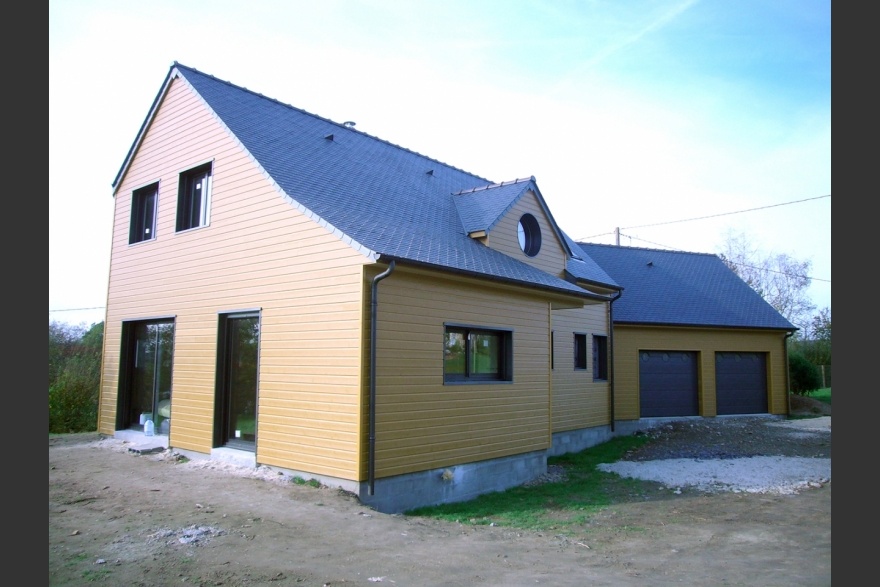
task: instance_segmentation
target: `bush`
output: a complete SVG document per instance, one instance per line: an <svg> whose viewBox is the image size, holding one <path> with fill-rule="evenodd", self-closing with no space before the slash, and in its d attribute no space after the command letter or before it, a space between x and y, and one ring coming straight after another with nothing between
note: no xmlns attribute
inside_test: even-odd
<svg viewBox="0 0 880 587"><path fill-rule="evenodd" d="M820 371L818 367L810 362L804 355L798 352L792 352L789 354L790 392L799 395L805 395L822 387L822 380Z"/></svg>
<svg viewBox="0 0 880 587"><path fill-rule="evenodd" d="M74 356L66 362L63 370L54 382L49 388L49 433L89 432L97 429L98 392L100 383L100 362L96 362L92 356Z"/></svg>
<svg viewBox="0 0 880 587"><path fill-rule="evenodd" d="M65 323L49 322L49 433L91 432L97 429L97 414L100 380L100 371L103 336L103 322L94 324L88 329L83 326L73 326Z"/></svg>

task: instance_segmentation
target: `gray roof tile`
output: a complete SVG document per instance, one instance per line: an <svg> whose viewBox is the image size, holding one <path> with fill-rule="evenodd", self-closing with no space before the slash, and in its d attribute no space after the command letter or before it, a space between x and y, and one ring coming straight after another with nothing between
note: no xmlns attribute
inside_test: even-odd
<svg viewBox="0 0 880 587"><path fill-rule="evenodd" d="M490 227L530 183L514 182L497 185L489 180L316 115L269 98L175 62L168 75L178 71L277 184L302 209L366 249L378 255L452 271L477 274L492 279L519 283L590 297L594 296L572 283L482 245L466 235L472 226Z"/></svg>
<svg viewBox="0 0 880 587"><path fill-rule="evenodd" d="M577 243L581 250L593 260L624 288L622 296L614 304L614 322L618 323L757 328L791 330L797 329L746 283L727 267L717 255L584 243Z"/></svg>

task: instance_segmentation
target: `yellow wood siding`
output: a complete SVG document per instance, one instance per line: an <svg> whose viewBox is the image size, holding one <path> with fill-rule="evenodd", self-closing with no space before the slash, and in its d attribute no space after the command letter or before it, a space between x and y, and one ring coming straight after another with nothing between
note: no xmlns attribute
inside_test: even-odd
<svg viewBox="0 0 880 587"><path fill-rule="evenodd" d="M359 475L361 439L363 265L370 261L301 213L266 178L240 145L181 81L174 80L118 190L115 205L99 420L99 432L114 433L123 321L168 316L175 317L171 446L201 452L211 450L214 418L218 314L235 310L261 309L257 462L354 480ZM175 234L178 173L212 159L213 177L210 225ZM128 245L132 190L159 181L156 239Z"/></svg>
<svg viewBox="0 0 880 587"><path fill-rule="evenodd" d="M564 247L557 237L550 220L544 212L537 198L533 192L529 191L505 214L491 230L486 241L488 246L507 255L529 264L555 276L561 276L565 268L567 259ZM540 227L542 243L539 253L534 257L527 256L521 249L518 239L518 227L519 219L526 213L530 213L535 217Z"/></svg>
<svg viewBox="0 0 880 587"><path fill-rule="evenodd" d="M549 301L526 293L518 294L474 281L448 279L412 272L398 266L397 270L379 284L378 311L376 406L376 476L381 477L546 449L550 443L549 366ZM445 323L513 330L513 383L444 384L443 365Z"/></svg>
<svg viewBox="0 0 880 587"><path fill-rule="evenodd" d="M618 326L614 327L614 396L615 418L619 420L634 420L640 417L639 396L639 350L659 350L692 351L698 354L699 415L710 417L716 416L715 352L766 352L768 377L767 386L769 413L779 415L788 414L788 404L786 374L785 333L769 331L725 330L720 329Z"/></svg>
<svg viewBox="0 0 880 587"><path fill-rule="evenodd" d="M607 336L607 304L586 305L583 309L553 310L554 354L554 367L552 372L553 388L553 416L552 421L553 433L596 426L608 425L610 421L609 381L594 381L592 354L593 350L593 335ZM574 370L574 333L586 334L587 344L587 370Z"/></svg>

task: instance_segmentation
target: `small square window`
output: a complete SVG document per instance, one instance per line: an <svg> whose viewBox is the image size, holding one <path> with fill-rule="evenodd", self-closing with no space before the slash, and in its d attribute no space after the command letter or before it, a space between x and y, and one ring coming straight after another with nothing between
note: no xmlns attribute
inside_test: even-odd
<svg viewBox="0 0 880 587"><path fill-rule="evenodd" d="M599 335L593 335L593 376L594 380L608 380L608 359L607 336Z"/></svg>
<svg viewBox="0 0 880 587"><path fill-rule="evenodd" d="M129 244L155 239L156 221L156 212L158 188L158 183L133 191L132 195Z"/></svg>
<svg viewBox="0 0 880 587"><path fill-rule="evenodd" d="M587 370L587 338L586 334L574 333L574 368L577 370Z"/></svg>
<svg viewBox="0 0 880 587"><path fill-rule="evenodd" d="M451 326L446 328L444 347L444 381L449 382L506 381L512 381L512 332L506 331Z"/></svg>
<svg viewBox="0 0 880 587"><path fill-rule="evenodd" d="M181 231L208 225L210 216L212 164L208 163L180 174L176 230Z"/></svg>

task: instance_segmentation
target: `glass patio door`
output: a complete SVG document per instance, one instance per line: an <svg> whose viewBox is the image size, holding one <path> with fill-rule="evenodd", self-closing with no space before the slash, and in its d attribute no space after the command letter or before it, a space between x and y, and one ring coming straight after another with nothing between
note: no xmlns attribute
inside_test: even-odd
<svg viewBox="0 0 880 587"><path fill-rule="evenodd" d="M220 383L218 393L218 414L219 444L247 450L255 450L257 431L257 391L260 327L259 314L236 314L225 316L221 324L222 334Z"/></svg>
<svg viewBox="0 0 880 587"><path fill-rule="evenodd" d="M159 322L137 322L126 325L128 346L127 351L127 392L122 404L125 408L119 428L136 428L143 429L146 420L153 420L156 433L168 434L170 428L174 323L170 321Z"/></svg>

